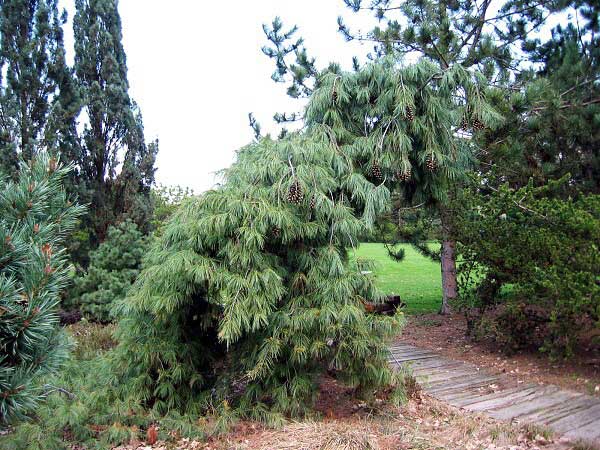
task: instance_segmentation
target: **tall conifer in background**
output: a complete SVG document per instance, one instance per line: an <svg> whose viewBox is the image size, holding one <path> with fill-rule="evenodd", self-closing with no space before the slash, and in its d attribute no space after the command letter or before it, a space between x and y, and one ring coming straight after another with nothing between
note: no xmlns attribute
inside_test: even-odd
<svg viewBox="0 0 600 450"><path fill-rule="evenodd" d="M0 136L1 164L6 172L16 171L17 154L28 160L41 148L48 147L56 148L61 147L62 160L77 160L76 132L74 122L78 112L78 93L66 64L62 25L66 17L58 12L58 0L3 0L0 4L0 65L3 69L0 84Z"/></svg>
<svg viewBox="0 0 600 450"><path fill-rule="evenodd" d="M154 164L158 146L157 142L145 145L141 113L128 94L126 57L122 44L121 24L117 0L77 0L74 21L75 51L75 74L80 87L83 101L83 112L86 119L81 145L82 149L81 167L83 179L89 192L92 213L89 218L89 223L93 231L92 246L103 240L110 224L128 218L136 222L142 231L148 231L152 212L150 188L154 178Z"/></svg>

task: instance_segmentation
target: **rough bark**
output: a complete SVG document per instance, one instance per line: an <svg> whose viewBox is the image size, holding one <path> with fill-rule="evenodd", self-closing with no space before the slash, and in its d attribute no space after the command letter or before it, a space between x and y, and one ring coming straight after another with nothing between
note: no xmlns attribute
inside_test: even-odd
<svg viewBox="0 0 600 450"><path fill-rule="evenodd" d="M452 238L451 227L451 213L445 206L440 205L440 213L442 232L441 265L442 285L442 304L440 310L440 314L449 314L451 311L451 304L457 296L456 261L455 246L455 242Z"/></svg>

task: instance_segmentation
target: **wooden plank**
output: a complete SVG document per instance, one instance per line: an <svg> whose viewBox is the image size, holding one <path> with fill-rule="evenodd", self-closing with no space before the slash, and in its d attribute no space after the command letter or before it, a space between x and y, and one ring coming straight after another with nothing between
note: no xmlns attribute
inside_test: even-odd
<svg viewBox="0 0 600 450"><path fill-rule="evenodd" d="M456 384L454 383L440 383L433 386L427 386L425 390L435 396L445 393L456 391L464 390L466 388L471 388L488 385L498 381L498 378L494 376L480 376L476 377L473 377L461 383Z"/></svg>
<svg viewBox="0 0 600 450"><path fill-rule="evenodd" d="M471 399L456 402L469 411L483 411L502 406L506 406L519 400L534 395L536 391L541 389L537 386L536 386L525 389L516 388L508 392L506 391L500 391L490 395L482 396L478 399L469 398Z"/></svg>
<svg viewBox="0 0 600 450"><path fill-rule="evenodd" d="M533 384L515 385L513 380L504 375L494 375L471 364L449 359L430 351L406 344L396 343L390 347L390 363L395 366L399 366L411 373L428 393L455 406L462 407L471 411L482 411L497 419L505 420L517 418L521 421L532 422L549 426L558 433L566 433L565 437L572 439L583 439L600 443L600 401L592 397L559 389L555 386L541 386ZM494 392L490 391L492 383Z"/></svg>
<svg viewBox="0 0 600 450"><path fill-rule="evenodd" d="M442 381L448 381L475 375L472 369L468 368L466 369L447 369L439 371L432 373L426 373L417 376L417 381L425 383L434 383Z"/></svg>
<svg viewBox="0 0 600 450"><path fill-rule="evenodd" d="M460 366L464 366L465 364L461 362L443 359L426 359L422 360L414 361L409 361L404 364L405 366L414 370L419 370L426 369L433 370L437 368L447 368Z"/></svg>
<svg viewBox="0 0 600 450"><path fill-rule="evenodd" d="M439 395L439 398L444 400L453 402L453 405L462 407L464 403L475 402L487 396L495 394L496 391L503 391L505 390L504 386L500 387L501 383L493 384L499 387L494 390L488 385L470 388L457 392L452 392Z"/></svg>
<svg viewBox="0 0 600 450"><path fill-rule="evenodd" d="M595 405L599 404L599 402L585 395L581 395L571 401L538 411L527 416L527 420L533 421L547 425L551 423L570 416L581 411L584 411Z"/></svg>
<svg viewBox="0 0 600 450"><path fill-rule="evenodd" d="M390 351L431 351L429 350L428 350L412 346L411 346L392 345L394 346L389 346Z"/></svg>
<svg viewBox="0 0 600 450"><path fill-rule="evenodd" d="M572 430L565 433L564 437L568 439L590 441L594 443L600 443L600 418L596 418L596 420L588 424L578 428Z"/></svg>
<svg viewBox="0 0 600 450"><path fill-rule="evenodd" d="M407 349L401 348L388 348L391 353L405 354L422 353L435 353L425 349L411 348L405 348Z"/></svg>
<svg viewBox="0 0 600 450"><path fill-rule="evenodd" d="M433 359L428 359L406 363L415 370L441 371L456 368L464 369L468 368L474 372L477 372L473 367L465 363L458 361L447 360Z"/></svg>
<svg viewBox="0 0 600 450"><path fill-rule="evenodd" d="M390 357L391 359L396 358L404 358L411 359L409 358L414 357L416 358L425 355L429 355L437 357L439 356L431 352L424 351L422 352L418 352L414 351L406 352L392 351L394 352L390 352Z"/></svg>
<svg viewBox="0 0 600 450"><path fill-rule="evenodd" d="M416 360L427 359L435 358L438 356L434 354L426 354L428 355L424 355L415 357L395 357L392 359L390 359L390 362L397 364L403 362Z"/></svg>
<svg viewBox="0 0 600 450"><path fill-rule="evenodd" d="M549 425L559 433L564 433L573 430L591 423L600 418L600 403L599 403L583 410L579 411L561 419L550 421Z"/></svg>
<svg viewBox="0 0 600 450"><path fill-rule="evenodd" d="M542 391L541 393L537 393L530 397L524 398L508 406L496 408L488 410L490 415L496 419L507 420L520 417L534 412L572 399L575 394L564 392L550 392L550 393Z"/></svg>

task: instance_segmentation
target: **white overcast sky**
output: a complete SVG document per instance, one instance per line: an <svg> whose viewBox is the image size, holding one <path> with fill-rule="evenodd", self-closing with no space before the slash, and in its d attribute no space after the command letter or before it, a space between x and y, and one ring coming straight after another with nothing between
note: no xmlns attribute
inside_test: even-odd
<svg viewBox="0 0 600 450"><path fill-rule="evenodd" d="M130 95L140 105L144 119L146 140L160 139L160 149L157 164L157 183L186 186L199 193L212 187L218 180L213 173L229 166L233 160L235 151L253 139L253 133L248 124L248 113L253 112L266 132L279 133L272 120L273 113L300 111L304 104L286 96L284 85L274 83L270 77L274 69L273 62L261 52L261 47L267 43L261 26L280 16L287 28L295 24L299 27L298 36L303 36L310 55L316 57L318 66L323 67L333 60L349 68L354 54L362 60L371 49L371 45L345 42L337 30L337 17L342 14L354 29L370 30L376 20L365 14L360 19L345 7L342 0L230 0L226 2L199 0L119 0L123 38L129 72ZM74 12L74 0L61 0L69 13L66 41L67 49L72 46L71 20Z"/></svg>
<svg viewBox="0 0 600 450"><path fill-rule="evenodd" d="M303 104L286 96L284 85L274 83L270 78L275 66L260 50L267 41L262 30L262 23L270 23L275 16L280 16L287 27L296 23L309 51L321 67L334 60L350 68L352 55L366 55L371 46L345 42L337 30L337 16L344 15L351 19L353 15L340 0L231 0L227 2L190 0L120 0L119 5L123 30L123 43L126 51L131 96L140 105L144 119L146 140L160 139L160 149L157 164L157 182L169 185L177 184L193 188L198 193L210 188L218 181L213 173L230 165L236 150L254 139L248 123L248 113L253 111L265 131L278 132L272 120L273 113L300 111ZM73 0L64 0L60 3L68 9L70 23L73 13ZM67 47L73 39L67 30Z"/></svg>

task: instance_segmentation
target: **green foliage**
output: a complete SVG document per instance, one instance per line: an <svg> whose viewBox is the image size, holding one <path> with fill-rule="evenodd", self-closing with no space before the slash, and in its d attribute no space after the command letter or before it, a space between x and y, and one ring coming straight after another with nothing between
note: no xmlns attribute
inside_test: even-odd
<svg viewBox="0 0 600 450"><path fill-rule="evenodd" d="M109 228L106 240L94 251L90 252L90 264L86 272L75 280L73 306L79 307L86 317L91 320L105 323L114 319L114 305L125 298L126 294L140 272L142 260L148 249L148 238L139 231L136 224L128 220L120 224Z"/></svg>
<svg viewBox="0 0 600 450"><path fill-rule="evenodd" d="M177 185L173 186L168 186L160 185L152 189L152 198L154 206L152 225L155 235L160 234L163 226L179 207L186 198L193 196L193 190L189 188Z"/></svg>
<svg viewBox="0 0 600 450"><path fill-rule="evenodd" d="M461 267L463 286L461 294L468 307L478 307L483 317L474 317L472 327L483 333L489 333L509 349L533 346L555 353L569 353L577 346L578 340L591 330L598 329L600 317L600 284L600 197L596 195L580 195L575 198L561 199L559 193L569 187L566 179L536 188L531 184L515 191L506 186L490 191L485 184L479 188L488 194L483 196L474 188L464 192L458 202L460 206L456 228L462 256L465 261Z"/></svg>
<svg viewBox="0 0 600 450"><path fill-rule="evenodd" d="M384 319L364 314L362 300L376 301L381 297L370 278L349 265L347 249L356 246L390 205L390 190L400 186L409 198L445 199L444 185L461 174L469 152L467 140L455 138L453 131L467 107L454 97L459 92L469 92L469 111L491 126L500 118L487 106L476 77L458 66L445 71L426 61L404 69L383 61L355 73L325 73L313 95L306 114L309 129L276 141L264 139L239 151L237 161L227 172L224 187L187 201L164 229L162 237L150 252L148 263L123 307L124 316L119 329L120 343L114 363L123 376L123 393L132 393L160 410L205 407L226 401L234 403L242 413L273 421L278 413L299 415L310 405L318 376L329 366L336 369L341 380L365 389L393 381L387 366L385 340L398 330L398 318Z"/></svg>
<svg viewBox="0 0 600 450"><path fill-rule="evenodd" d="M535 51L535 59L543 63L539 71L523 73L510 93L498 91L490 99L507 118L502 127L479 136L479 145L486 150L481 152L481 171L497 179L500 175L515 188L525 186L531 177L536 185L541 185L570 173L570 192L600 192L600 86L597 81L600 76L600 52L594 47L571 26L554 30L553 38Z"/></svg>
<svg viewBox="0 0 600 450"><path fill-rule="evenodd" d="M74 72L82 94L81 112L90 120L85 121L81 138L82 156L78 162L82 173L81 182L84 192L83 199L91 204L90 214L86 219L85 226L89 227L92 249L105 239L110 225L129 219L135 222L143 233L149 233L152 216L151 187L154 180L155 160L158 149L158 141L145 144L141 113L128 94L126 57L122 44L121 20L118 11L118 3L114 0L77 0L73 25L75 49Z"/></svg>
<svg viewBox="0 0 600 450"><path fill-rule="evenodd" d="M161 410L183 408L194 411L214 407L225 413L231 404L238 413L273 422L280 414L301 415L312 402L318 377L329 368L336 370L340 379L362 389L393 383L393 375L387 364L386 339L399 331L400 317L382 318L365 314L361 300L377 301L381 295L370 278L350 267L346 248L357 244L378 212L385 209L389 193L385 187L370 183L331 142L326 130L317 126L310 132L290 136L279 142L264 139L239 151L237 161L226 173L227 182L219 189L189 200L177 211L150 252L147 266L124 305L124 317L119 328L119 344L114 363L123 376L122 389ZM301 186L301 198L290 197L290 186Z"/></svg>
<svg viewBox="0 0 600 450"><path fill-rule="evenodd" d="M41 152L29 165L21 163L16 181L0 180L0 402L0 423L4 424L24 419L44 396L44 390L39 386L40 378L59 370L68 354L68 343L59 326L56 313L61 293L67 282L67 263L64 247L65 241L83 210L69 202L61 184L69 170L57 166L56 160Z"/></svg>
<svg viewBox="0 0 600 450"><path fill-rule="evenodd" d="M21 154L27 160L37 153L39 148L57 141L61 126L58 122L68 123L72 116L65 113L69 106L69 101L66 97L67 91L65 80L69 75L65 60L62 26L63 20L59 12L57 0L8 0L2 2L0 10L0 66L2 70L0 81L0 106L2 113L2 133L0 138L2 151L1 163L6 171L11 173L17 169L17 155ZM64 146L65 157L72 156Z"/></svg>

